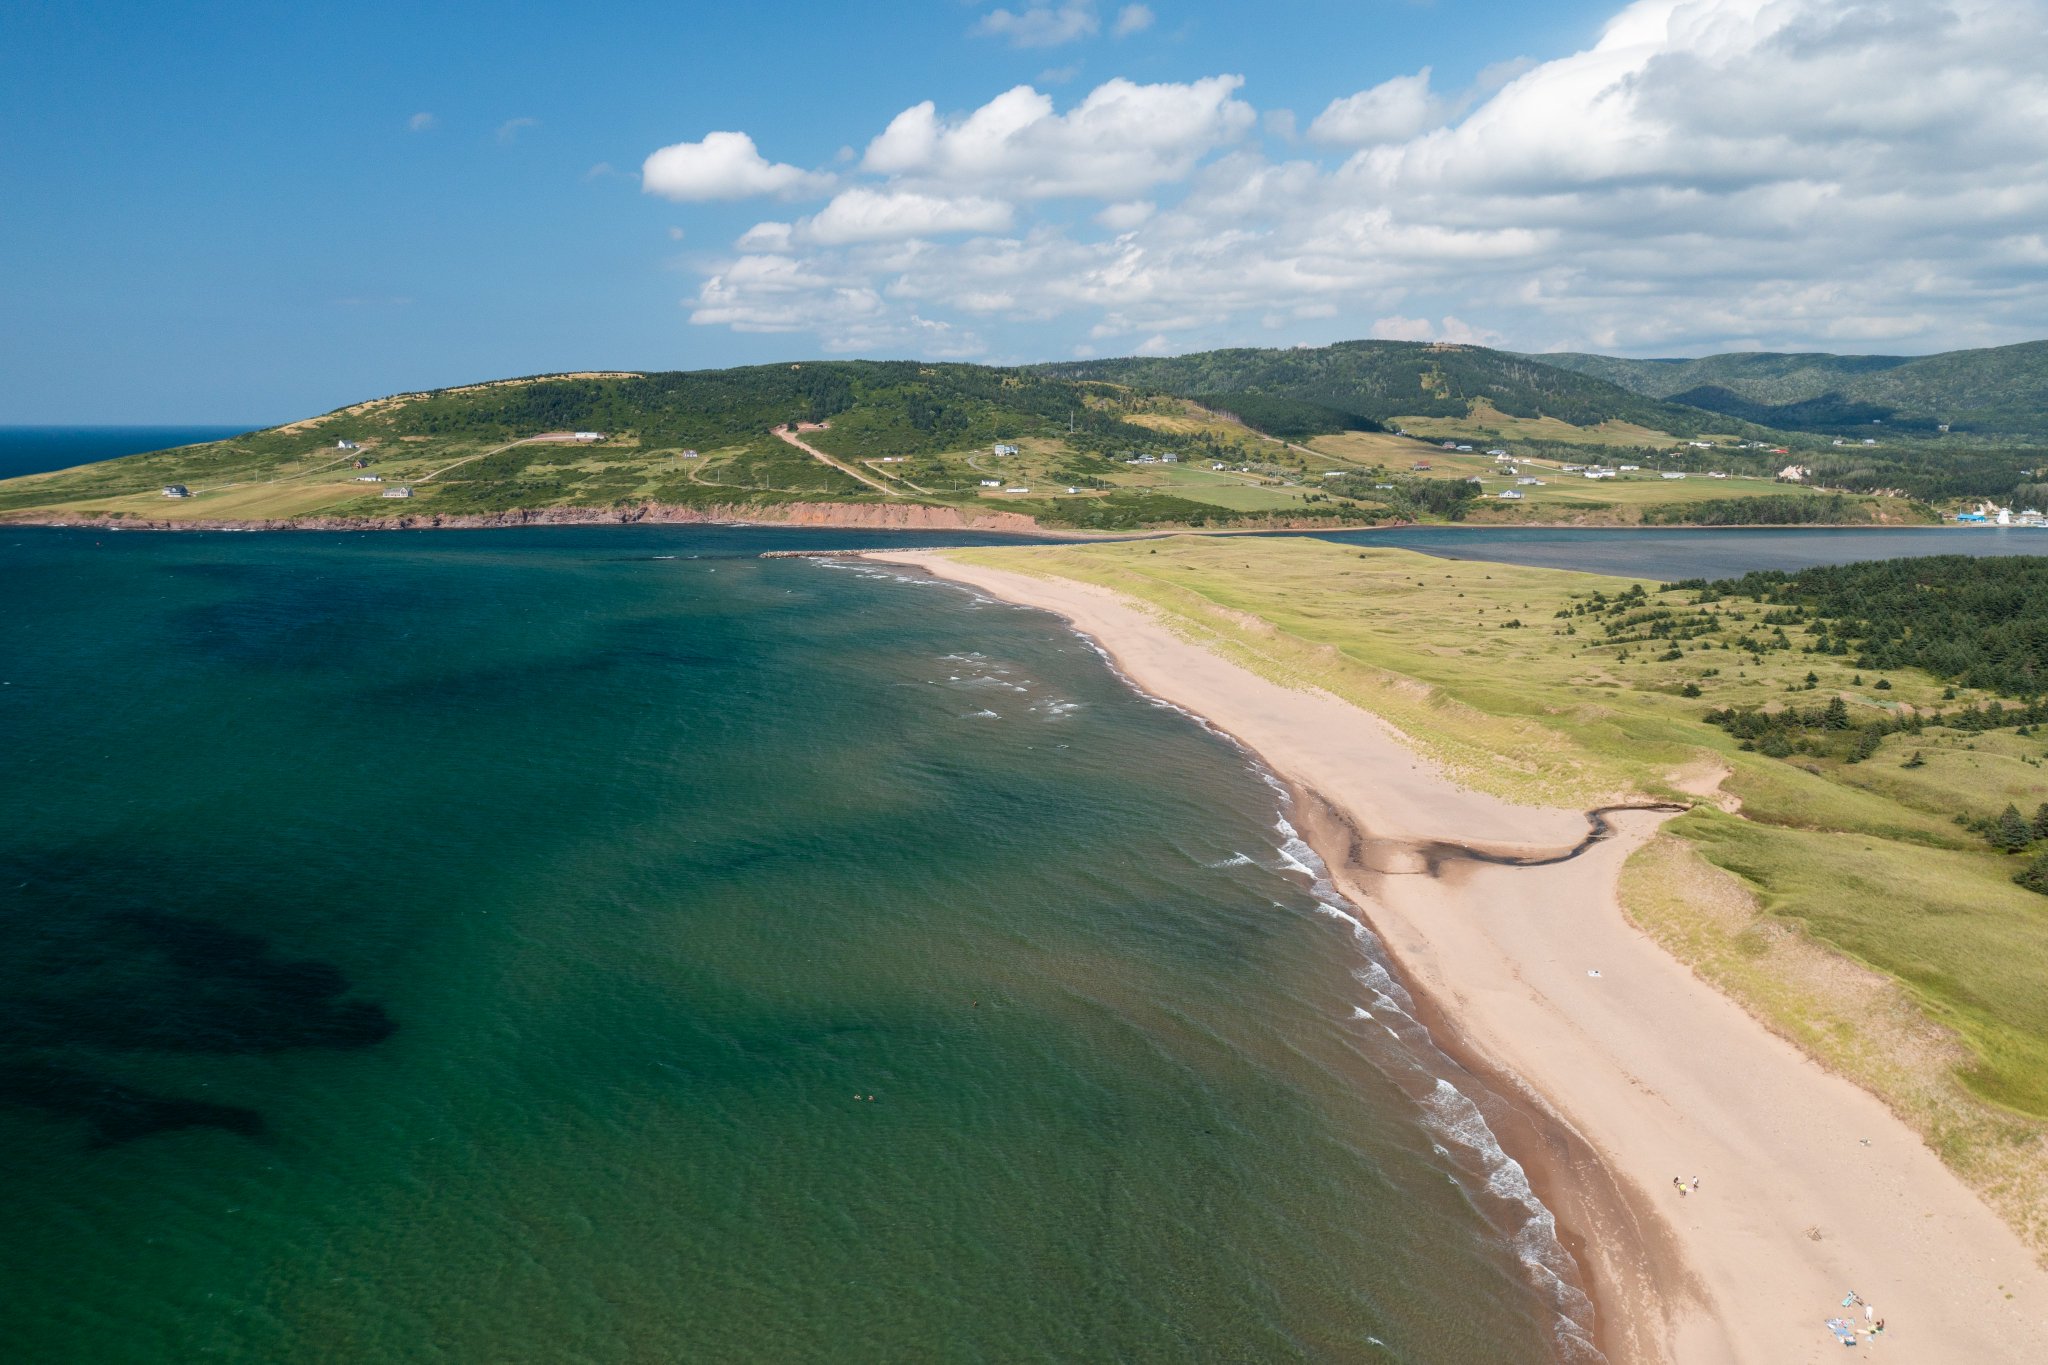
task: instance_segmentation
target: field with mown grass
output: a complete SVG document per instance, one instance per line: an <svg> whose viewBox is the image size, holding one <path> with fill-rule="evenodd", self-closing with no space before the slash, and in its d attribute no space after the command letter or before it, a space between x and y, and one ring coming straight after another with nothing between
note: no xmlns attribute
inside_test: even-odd
<svg viewBox="0 0 2048 1365"><path fill-rule="evenodd" d="M1139 543L949 552L962 559L1107 585L1156 607L1172 628L1281 683L1325 688L1387 719L1467 784L1517 800L1584 807L1625 796L1687 799L1702 775L1721 770L1720 797L1677 819L1631 866L1624 889L1644 927L1778 1030L1886 1097L2042 1248L2048 1244L2048 898L2013 883L2026 858L1996 852L1968 821L1992 821L2009 802L2030 814L2048 795L2048 733L1938 727L1882 735L1861 759L1834 741L1771 758L1705 718L1709 710L1812 708L1841 697L1850 727L1990 703L1993 697L1907 668L1876 674L1847 655L1808 652L1810 639L1754 601L1571 572L1469 562L1305 540L1173 538ZM1696 881L1720 886L1711 915L1671 888ZM1677 636L1647 642L1629 622L1662 614Z"/></svg>

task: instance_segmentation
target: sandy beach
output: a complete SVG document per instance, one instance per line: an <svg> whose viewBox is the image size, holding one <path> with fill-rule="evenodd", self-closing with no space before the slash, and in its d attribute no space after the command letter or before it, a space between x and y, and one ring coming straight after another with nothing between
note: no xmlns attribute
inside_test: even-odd
<svg viewBox="0 0 2048 1365"><path fill-rule="evenodd" d="M1665 818L1651 811L1615 814L1613 835L1572 860L1525 868L1463 860L1458 848L1536 857L1573 848L1589 830L1583 811L1519 806L1460 787L1375 716L1323 692L1289 690L1177 636L1137 602L1087 584L955 562L935 552L870 554L868 558L961 581L1000 599L1056 612L1100 644L1137 686L1199 714L1259 755L1298 792L1298 824L1384 941L1448 1051L1489 1077L1525 1118L1499 1134L1556 1215L1598 1306L1597 1340L1614 1362L1747 1362L1774 1365L1842 1358L1843 1349L1822 1325L1855 1290L1887 1321L1885 1335L1856 1352L1924 1363L2048 1360L2048 1276L2011 1232L1874 1096L1819 1067L1629 925L1615 889L1622 865ZM1672 1178L1699 1179L1698 1192L1680 1197Z"/></svg>

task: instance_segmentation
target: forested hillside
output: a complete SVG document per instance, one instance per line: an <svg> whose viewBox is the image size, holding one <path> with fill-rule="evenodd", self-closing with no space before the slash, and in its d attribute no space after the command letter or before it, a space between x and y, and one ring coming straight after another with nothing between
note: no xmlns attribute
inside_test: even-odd
<svg viewBox="0 0 2048 1365"><path fill-rule="evenodd" d="M1101 380L1148 391L1195 397L1214 405L1239 409L1249 400L1298 399L1384 424L1397 417L1463 418L1477 401L1513 418L1549 417L1580 427L1621 421L1677 436L1693 436L1706 429L1727 430L1730 424L1702 412L1657 401L1606 380L1559 368L1539 359L1479 347L1360 340L1320 348L1223 350L1170 358L1129 358L1070 362L1034 367L1037 373L1072 379Z"/></svg>
<svg viewBox="0 0 2048 1365"><path fill-rule="evenodd" d="M1945 424L1952 433L1988 436L2048 436L2048 342L2033 342L2003 347L1957 351L1922 357L1738 353L1683 360L1637 360L1569 353L1533 357L1552 365L1612 383L1649 398L1684 404L1787 430L1842 432L1878 425L1912 433L1934 434Z"/></svg>

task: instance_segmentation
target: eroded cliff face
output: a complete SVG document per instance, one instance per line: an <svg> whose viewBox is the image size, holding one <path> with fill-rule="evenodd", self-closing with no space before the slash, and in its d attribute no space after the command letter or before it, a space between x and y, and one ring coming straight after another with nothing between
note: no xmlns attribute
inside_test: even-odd
<svg viewBox="0 0 2048 1365"><path fill-rule="evenodd" d="M272 519L159 519L108 515L32 514L5 519L24 524L131 530L317 530L333 531L471 529L553 525L648 524L752 524L1035 533L1042 530L1032 516L1000 511L967 514L955 508L913 504L846 504L836 503L732 504L689 506L649 503L617 508L558 507L463 515L437 515L426 511L374 517L315 516Z"/></svg>

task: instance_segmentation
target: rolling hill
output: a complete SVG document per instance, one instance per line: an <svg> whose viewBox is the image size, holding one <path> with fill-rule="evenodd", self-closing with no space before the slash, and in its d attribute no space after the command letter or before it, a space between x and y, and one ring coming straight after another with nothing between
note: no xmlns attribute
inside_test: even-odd
<svg viewBox="0 0 2048 1365"><path fill-rule="evenodd" d="M1294 400L1360 416L1383 425L1401 418L1463 419L1477 401L1513 419L1551 418L1582 429L1616 422L1676 437L1691 437L1707 430L1726 432L1732 424L1720 416L1663 401L1599 375L1584 374L1537 359L1475 346L1357 340L1320 348L1222 350L1168 358L1127 358L1068 362L1034 367L1035 373L1075 380L1091 380L1195 398L1218 407L1235 408L1244 400Z"/></svg>
<svg viewBox="0 0 2048 1365"><path fill-rule="evenodd" d="M2018 496L2048 463L2048 452L1944 440L1852 444L1773 431L1670 399L1674 384L1718 376L1762 383L1773 357L1721 357L1701 362L1643 362L1567 356L1658 392L1486 347L1354 341L1318 349L1240 350L1007 368L954 363L823 361L686 372L538 375L386 397L226 440L0 481L0 518L22 521L262 525L437 525L644 517L844 520L885 525L966 525L1122 530L1147 526L1314 525L1441 517L1666 522L1696 520L1705 488L1657 482L1659 471L1712 470L1714 502L1768 495L1775 504L1715 509L1714 521L1812 518L1775 478L1788 448L1829 488L1922 500ZM1813 374L1913 375L1931 391L1988 392L1954 373L1974 354L2024 368L2025 358L1995 351L1892 364L1872 358L1782 357L1774 399L1817 383ZM1445 444L1469 451L1510 445L1523 464L1626 463L1619 483L1546 486L1502 500L1490 458L1443 452ZM1881 507L1867 499L1827 504L1828 519L1924 519L1927 510ZM1447 499L1444 479L1480 489Z"/></svg>
<svg viewBox="0 0 2048 1365"><path fill-rule="evenodd" d="M1843 433L1878 425L1913 433L1936 434L1944 424L1956 435L2048 438L2048 342L2029 342L2005 347L1957 351L1919 357L1764 353L1733 353L1686 360L1634 360L1570 352L1529 358L1614 384L1647 398L1692 407L1783 430Z"/></svg>

